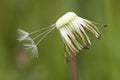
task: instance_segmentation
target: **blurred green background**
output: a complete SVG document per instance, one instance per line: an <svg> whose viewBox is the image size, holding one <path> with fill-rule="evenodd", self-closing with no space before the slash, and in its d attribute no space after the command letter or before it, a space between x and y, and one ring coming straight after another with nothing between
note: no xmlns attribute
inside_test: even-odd
<svg viewBox="0 0 120 80"><path fill-rule="evenodd" d="M58 30L53 31L53 32L46 37L38 47L39 47L39 57L34 59L32 59L26 54L21 50L16 47L17 43L17 28L20 28L29 32L32 31L42 28L42 27L46 27L56 22L56 20L60 17L65 13L69 11L73 11L82 17L96 22L108 24L110 26L107 28L99 28L102 34L102 39L98 41L98 40L91 36L92 45L90 49L77 56L79 73L79 80L120 80L120 35L119 37L120 31L120 0L0 0L0 80L72 80L71 72L71 68L69 63L65 63L63 44L61 37Z"/></svg>

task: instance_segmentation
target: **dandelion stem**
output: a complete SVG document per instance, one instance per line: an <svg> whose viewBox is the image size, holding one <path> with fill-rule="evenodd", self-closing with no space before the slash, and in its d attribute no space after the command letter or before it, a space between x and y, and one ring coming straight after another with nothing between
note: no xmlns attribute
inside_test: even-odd
<svg viewBox="0 0 120 80"><path fill-rule="evenodd" d="M78 80L78 71L77 68L78 70L77 65L77 61L75 53L71 52L71 64L72 72L73 80Z"/></svg>

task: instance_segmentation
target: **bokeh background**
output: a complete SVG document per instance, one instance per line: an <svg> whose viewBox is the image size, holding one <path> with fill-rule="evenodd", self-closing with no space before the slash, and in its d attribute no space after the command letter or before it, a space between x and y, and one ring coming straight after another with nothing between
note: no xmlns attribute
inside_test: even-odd
<svg viewBox="0 0 120 80"><path fill-rule="evenodd" d="M120 25L120 0L0 0L0 80L72 80L70 63L65 63L63 44L58 30L56 30L51 33L40 43L38 47L39 49L39 57L34 59L29 57L23 50L17 47L17 29L20 28L29 32L32 31L45 27L46 27L56 22L56 20L60 17L65 13L69 11L73 11L82 17L96 22L108 24L109 26L108 28L104 28L100 27L99 28L102 34L102 39L98 40L91 35L90 35L92 43L92 45L90 49L81 53L81 54L77 56L77 61L79 76L79 80L120 80Z"/></svg>

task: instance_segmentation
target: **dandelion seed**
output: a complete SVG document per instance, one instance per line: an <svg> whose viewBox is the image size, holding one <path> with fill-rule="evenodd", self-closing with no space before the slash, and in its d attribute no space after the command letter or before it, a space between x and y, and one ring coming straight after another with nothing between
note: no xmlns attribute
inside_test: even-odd
<svg viewBox="0 0 120 80"><path fill-rule="evenodd" d="M37 45L51 32L52 32L53 29L54 31L54 27L47 27L40 29L29 33L21 29L18 29L18 40L22 45L22 47L27 51L25 52L30 53L31 56L33 57L37 57L38 56L38 52ZM32 35L38 34L36 33L40 33L38 35L34 37L29 37ZM37 41L35 40L40 39Z"/></svg>
<svg viewBox="0 0 120 80"><path fill-rule="evenodd" d="M96 26L96 25L106 27L106 25L102 25L88 20L82 18L78 16L73 12L69 12L67 13L60 18L58 19L56 23L48 27L37 30L29 33L20 29L18 29L18 41L20 41L23 45L23 46L27 51L31 52L33 56L34 56L38 55L38 51L37 46L47 35L55 29L58 29L60 32L62 39L64 43L65 52L65 56L70 55L71 55L71 51L76 54L80 52L81 50L88 49L91 44L90 40L86 32L86 30L87 30L93 34L96 38L100 39L101 37L101 36L100 32ZM40 33L38 35L32 38L29 36L36 34L36 33ZM38 41L34 41L38 39L39 39Z"/></svg>
<svg viewBox="0 0 120 80"><path fill-rule="evenodd" d="M29 33L26 32L20 29L18 29L18 40L22 45L27 52L28 54L29 52L32 57L37 57L38 55L38 50L33 40L31 40L33 39L29 37Z"/></svg>

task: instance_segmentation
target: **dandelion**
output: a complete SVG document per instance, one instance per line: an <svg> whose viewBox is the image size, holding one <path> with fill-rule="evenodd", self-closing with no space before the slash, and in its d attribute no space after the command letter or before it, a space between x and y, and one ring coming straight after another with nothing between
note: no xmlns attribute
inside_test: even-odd
<svg viewBox="0 0 120 80"><path fill-rule="evenodd" d="M97 27L95 26L99 25L97 26L102 26L106 27L106 25L101 25L97 23L84 19L78 16L73 12L69 12L67 13L60 18L58 20L56 23L56 28L59 29L61 35L65 46L64 45L65 49L65 57L69 56L68 55L68 53L71 57L71 64L72 70L73 80L78 80L78 75L77 64L76 55L81 51L85 49L88 49L91 44L91 42L86 32L86 30L87 30L93 34L97 39L100 39L101 38L101 34Z"/></svg>
<svg viewBox="0 0 120 80"><path fill-rule="evenodd" d="M58 29L60 32L62 39L64 43L65 52L65 56L70 55L71 55L71 50L75 55L79 53L81 53L79 52L85 49L88 49L91 44L91 42L86 32L86 30L87 30L93 34L98 40L99 38L100 40L101 36L100 32L96 26L98 25L99 26L104 26L104 27L107 25L101 25L97 23L87 20L78 16L73 12L69 12L67 13L60 18L58 19L56 23L48 27L40 29L41 30L34 31L30 33L27 32L20 29L18 29L18 41L22 42L23 44L23 48L24 46L27 51L31 51L32 54L35 55L37 54L38 56L38 51L37 46L47 35L55 29ZM30 35L33 35L37 33L39 33L38 35L33 38L30 37ZM40 39L38 41L34 42L36 39Z"/></svg>
<svg viewBox="0 0 120 80"><path fill-rule="evenodd" d="M97 23L84 19L78 16L73 12L69 12L67 13L60 18L58 20L56 23L56 28L59 29L61 35L65 46L66 54L67 52L70 56L71 55L71 51L76 55L78 52L79 54L81 50L88 49L91 44L91 42L86 32L86 30L87 30L93 34L97 39L100 39L101 38L101 34L97 27L96 26L96 25L100 26L104 26L104 27L107 25L101 25Z"/></svg>

